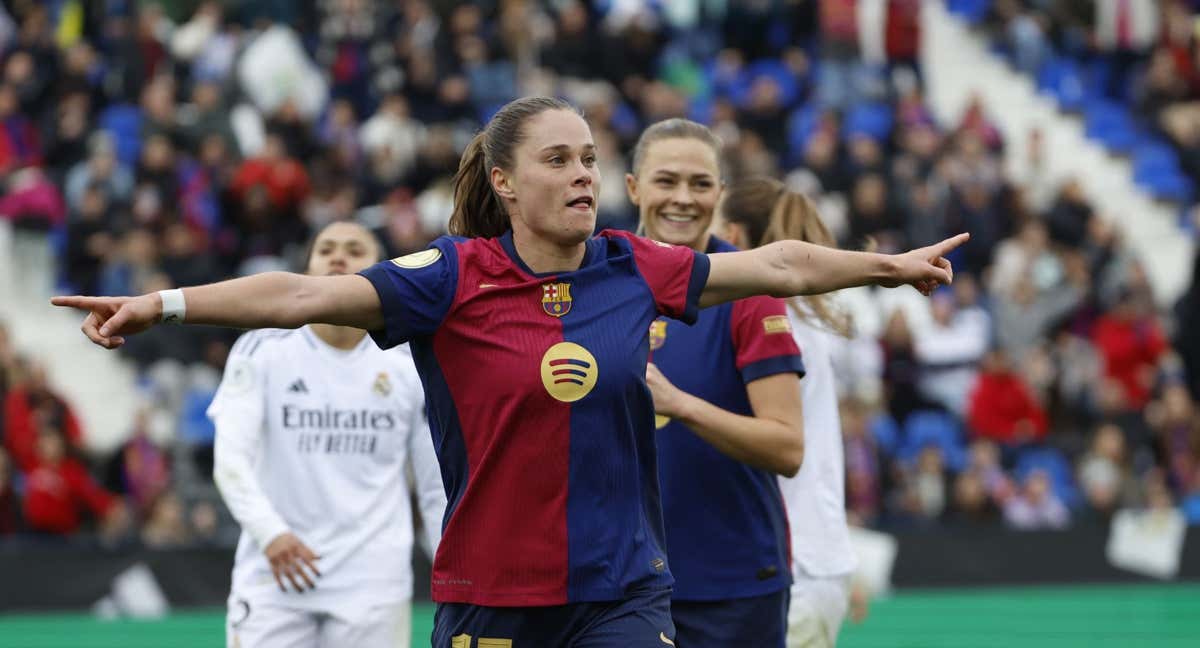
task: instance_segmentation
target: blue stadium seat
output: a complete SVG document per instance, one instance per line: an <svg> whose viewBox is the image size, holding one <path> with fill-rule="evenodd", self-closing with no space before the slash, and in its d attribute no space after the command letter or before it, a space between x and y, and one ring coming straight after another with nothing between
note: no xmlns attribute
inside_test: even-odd
<svg viewBox="0 0 1200 648"><path fill-rule="evenodd" d="M986 16L991 4L991 0L947 0L946 4L947 8L950 12L958 15L971 24L976 24L982 21Z"/></svg>
<svg viewBox="0 0 1200 648"><path fill-rule="evenodd" d="M821 119L822 111L820 106L815 102L809 102L792 112L788 120L788 137L789 151L798 161L801 157L809 139L816 131Z"/></svg>
<svg viewBox="0 0 1200 648"><path fill-rule="evenodd" d="M1076 508L1083 503L1083 498L1075 482L1071 464L1064 454L1058 449L1047 447L1025 449L1017 459L1014 475L1018 482L1024 482L1032 472L1040 470L1046 473L1056 495L1070 508Z"/></svg>
<svg viewBox="0 0 1200 648"><path fill-rule="evenodd" d="M1077 112L1082 109L1086 96L1084 79L1078 67L1073 61L1064 58L1052 57L1047 60L1039 71L1036 80L1038 89L1054 98L1062 111Z"/></svg>
<svg viewBox="0 0 1200 648"><path fill-rule="evenodd" d="M131 166L135 164L140 154L142 112L137 106L130 104L116 104L107 108L100 114L99 121L100 128L110 133L115 141L118 160L124 165Z"/></svg>
<svg viewBox="0 0 1200 648"><path fill-rule="evenodd" d="M190 446L200 446L213 445L215 438L215 427L205 414L215 395L215 391L204 389L194 389L188 391L184 394L178 423L178 437Z"/></svg>
<svg viewBox="0 0 1200 648"><path fill-rule="evenodd" d="M885 413L880 413L869 421L868 430L876 442L877 447L885 454L890 456L894 453L900 440L900 429L893 417Z"/></svg>
<svg viewBox="0 0 1200 648"><path fill-rule="evenodd" d="M880 141L887 140L893 125L893 113L891 107L885 104L870 102L864 102L855 105L847 112L843 128L846 136L865 135Z"/></svg>
<svg viewBox="0 0 1200 648"><path fill-rule="evenodd" d="M1102 100L1088 100L1085 105L1085 132L1088 137L1103 144L1110 151L1124 153L1131 151L1140 138L1140 134L1132 116L1124 106L1113 102Z"/></svg>
<svg viewBox="0 0 1200 648"><path fill-rule="evenodd" d="M1200 526L1200 494L1195 494L1186 498L1181 502L1180 507L1181 511L1189 525L1194 526Z"/></svg>
<svg viewBox="0 0 1200 648"><path fill-rule="evenodd" d="M902 460L908 461L914 459L923 448L932 445L941 449L947 467L957 472L966 465L967 455L963 433L957 421L952 415L945 412L929 410L915 412L909 415L904 424L904 440L898 455Z"/></svg>

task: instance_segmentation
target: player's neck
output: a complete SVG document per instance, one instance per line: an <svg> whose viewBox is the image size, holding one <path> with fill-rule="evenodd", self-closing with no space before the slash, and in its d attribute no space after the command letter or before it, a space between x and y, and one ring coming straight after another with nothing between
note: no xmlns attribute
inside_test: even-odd
<svg viewBox="0 0 1200 648"><path fill-rule="evenodd" d="M359 344L367 332L363 329L325 324L311 324L310 328L317 337L328 345L341 350L352 350Z"/></svg>
<svg viewBox="0 0 1200 648"><path fill-rule="evenodd" d="M579 269L586 253L586 241L574 245L564 246L537 237L531 233L514 227L513 236L513 244L519 256L529 269L538 274L561 272L571 272Z"/></svg>

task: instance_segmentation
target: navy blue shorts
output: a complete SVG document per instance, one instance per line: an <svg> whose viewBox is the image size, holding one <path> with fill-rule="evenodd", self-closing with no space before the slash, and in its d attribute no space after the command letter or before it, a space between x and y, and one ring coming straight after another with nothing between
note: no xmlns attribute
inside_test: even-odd
<svg viewBox="0 0 1200 648"><path fill-rule="evenodd" d="M542 607L488 607L454 603L444 603L437 606L432 642L432 648L664 648L675 645L675 631L671 617L670 590L635 594L626 600L595 603L582 603Z"/></svg>
<svg viewBox="0 0 1200 648"><path fill-rule="evenodd" d="M790 594L788 588L777 592L755 597L714 601L672 601L672 614L677 633L677 642L681 648L727 648L744 646L758 648L785 648L787 617Z"/></svg>

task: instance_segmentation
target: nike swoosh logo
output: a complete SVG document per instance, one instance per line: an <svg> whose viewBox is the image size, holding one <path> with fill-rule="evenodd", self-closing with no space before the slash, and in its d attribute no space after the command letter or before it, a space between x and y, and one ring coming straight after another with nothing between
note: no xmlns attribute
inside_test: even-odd
<svg viewBox="0 0 1200 648"><path fill-rule="evenodd" d="M500 287L496 284L488 283L480 283L477 287L481 289L488 288Z"/></svg>
<svg viewBox="0 0 1200 648"><path fill-rule="evenodd" d="M664 643L671 646L675 646L675 643L670 639L662 632L660 632L660 640Z"/></svg>

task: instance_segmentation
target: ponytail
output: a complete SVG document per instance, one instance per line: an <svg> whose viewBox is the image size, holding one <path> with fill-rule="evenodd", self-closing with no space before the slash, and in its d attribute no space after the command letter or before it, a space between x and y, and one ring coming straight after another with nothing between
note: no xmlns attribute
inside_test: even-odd
<svg viewBox="0 0 1200 648"><path fill-rule="evenodd" d="M782 240L799 240L827 247L837 247L835 239L822 220L813 201L803 194L786 190L784 184L771 178L754 178L739 183L728 190L723 208L724 218L745 228L752 247L759 247ZM852 319L832 304L828 295L811 295L789 300L789 306L799 319L809 321L814 319L826 328L843 337L852 337ZM802 308L798 300L803 301L807 308Z"/></svg>
<svg viewBox="0 0 1200 648"><path fill-rule="evenodd" d="M448 224L449 233L456 236L489 238L501 236L509 227L509 220L506 210L491 186L490 169L487 164L485 150L486 132L479 132L471 141L461 157L459 166L453 181L453 211Z"/></svg>

